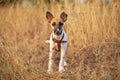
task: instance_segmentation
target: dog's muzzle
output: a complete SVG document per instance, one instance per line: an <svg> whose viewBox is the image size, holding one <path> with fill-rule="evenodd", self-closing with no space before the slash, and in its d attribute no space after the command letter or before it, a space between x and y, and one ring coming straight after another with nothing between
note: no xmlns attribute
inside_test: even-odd
<svg viewBox="0 0 120 80"><path fill-rule="evenodd" d="M55 34L57 35L61 35L62 33L62 29L59 25L54 31Z"/></svg>

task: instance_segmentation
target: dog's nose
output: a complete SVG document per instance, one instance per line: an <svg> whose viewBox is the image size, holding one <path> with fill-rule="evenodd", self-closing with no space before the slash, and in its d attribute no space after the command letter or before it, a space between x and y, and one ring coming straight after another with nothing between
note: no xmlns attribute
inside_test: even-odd
<svg viewBox="0 0 120 80"><path fill-rule="evenodd" d="M56 31L59 32L60 30L61 29L57 28Z"/></svg>

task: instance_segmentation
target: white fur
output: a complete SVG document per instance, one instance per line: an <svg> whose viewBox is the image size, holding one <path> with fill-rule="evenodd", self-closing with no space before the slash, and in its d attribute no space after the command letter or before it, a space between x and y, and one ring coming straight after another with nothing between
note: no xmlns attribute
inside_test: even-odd
<svg viewBox="0 0 120 80"><path fill-rule="evenodd" d="M47 40L44 42L49 43L50 43L50 40Z"/></svg>
<svg viewBox="0 0 120 80"><path fill-rule="evenodd" d="M52 35L54 37L55 36L54 32L52 32L50 38L50 40L47 40L46 43L50 43L50 48L49 59L48 68L48 72L53 72L53 61L54 63L53 58L54 49L53 49L55 45L55 43L52 39ZM67 46L67 42L65 43L61 43L61 55L59 65L59 72L61 72L65 70L64 67L65 66L67 65L65 58L66 54ZM62 41L68 41L68 38L64 30L63 30L61 35L60 36L61 38L64 33L64 37Z"/></svg>

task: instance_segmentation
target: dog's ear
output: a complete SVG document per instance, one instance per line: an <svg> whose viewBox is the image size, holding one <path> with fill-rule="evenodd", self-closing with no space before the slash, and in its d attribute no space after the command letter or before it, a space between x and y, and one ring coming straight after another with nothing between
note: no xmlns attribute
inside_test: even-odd
<svg viewBox="0 0 120 80"><path fill-rule="evenodd" d="M49 23L50 23L53 18L53 16L48 10L46 13L46 17Z"/></svg>
<svg viewBox="0 0 120 80"><path fill-rule="evenodd" d="M68 15L64 12L62 12L60 16L60 17L63 21L64 23L67 19L67 17Z"/></svg>

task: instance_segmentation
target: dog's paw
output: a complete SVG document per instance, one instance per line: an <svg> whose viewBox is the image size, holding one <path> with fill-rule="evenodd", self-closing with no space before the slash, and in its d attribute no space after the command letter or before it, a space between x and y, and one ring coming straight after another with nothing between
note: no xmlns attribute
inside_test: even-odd
<svg viewBox="0 0 120 80"><path fill-rule="evenodd" d="M58 71L61 73L65 72L65 70L63 69Z"/></svg>
<svg viewBox="0 0 120 80"><path fill-rule="evenodd" d="M65 60L64 62L64 66L67 66L67 62Z"/></svg>
<svg viewBox="0 0 120 80"><path fill-rule="evenodd" d="M49 69L48 68L47 73L52 73L53 71L53 69Z"/></svg>
<svg viewBox="0 0 120 80"><path fill-rule="evenodd" d="M64 72L65 70L63 66L60 66L59 68L59 72Z"/></svg>

